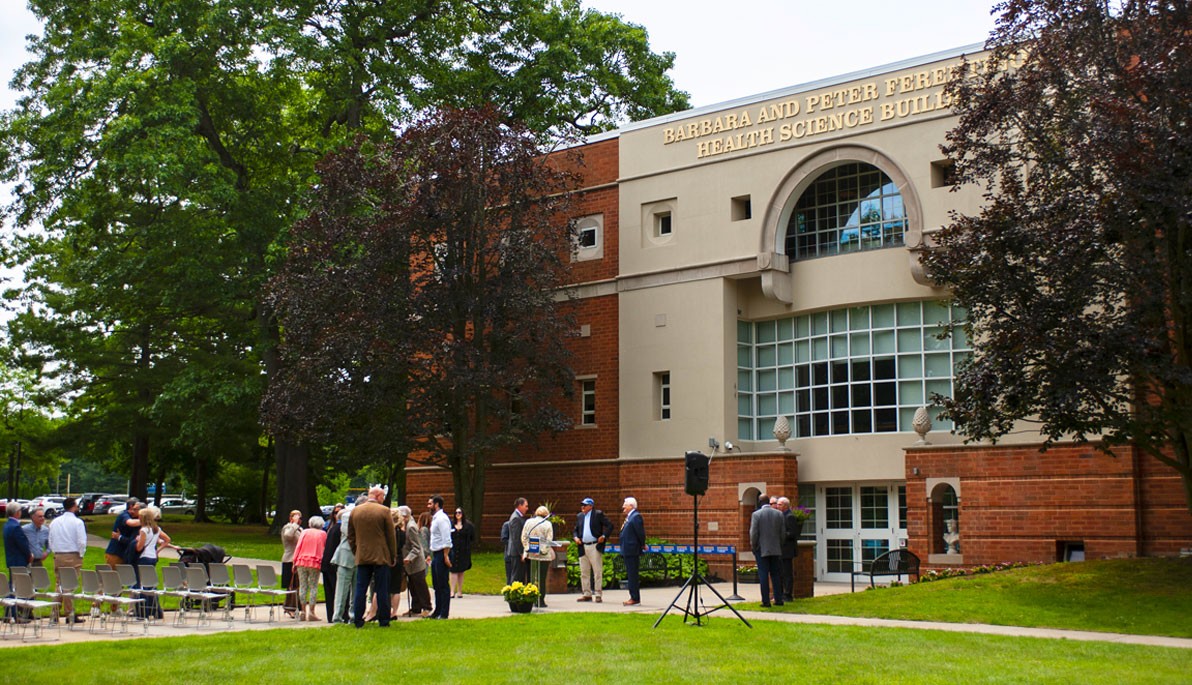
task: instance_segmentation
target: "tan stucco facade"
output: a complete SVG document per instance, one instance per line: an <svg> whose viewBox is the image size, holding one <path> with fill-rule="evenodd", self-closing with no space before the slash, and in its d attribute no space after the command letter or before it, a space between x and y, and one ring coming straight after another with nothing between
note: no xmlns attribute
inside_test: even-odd
<svg viewBox="0 0 1192 685"><path fill-rule="evenodd" d="M945 225L950 211L974 212L981 196L974 188L955 193L941 181L941 144L955 120L946 106L942 87L964 55L980 51L961 49L892 68L868 72L631 125L620 132L620 408L622 458L656 457L704 448L709 437L733 441L745 452L775 450L777 440L740 441L737 434L736 324L866 304L944 298L921 274L914 248L922 243L924 230ZM908 220L906 246L796 261L784 255L783 234L795 200L822 171L849 160L870 163L888 174L902 195ZM895 480L904 478L903 449L918 437L906 432L793 439L789 445L798 452L801 482ZM659 372L670 372L672 411L669 421L658 418L655 378ZM956 442L956 436L935 432L932 442ZM669 217L669 226L660 227L658 216Z"/></svg>

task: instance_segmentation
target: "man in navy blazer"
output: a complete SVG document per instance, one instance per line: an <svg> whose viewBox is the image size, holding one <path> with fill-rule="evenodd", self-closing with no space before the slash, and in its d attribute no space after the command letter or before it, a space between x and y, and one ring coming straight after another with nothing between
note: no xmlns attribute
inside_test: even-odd
<svg viewBox="0 0 1192 685"><path fill-rule="evenodd" d="M28 539L23 530L20 523L20 504L14 500L6 504L6 512L8 517L3 530L6 564L8 568L29 566L33 557L31 548Z"/></svg>
<svg viewBox="0 0 1192 685"><path fill-rule="evenodd" d="M10 570L15 567L28 567L33 559L32 551L27 537L20 523L20 504L14 500L7 503L6 507L7 519L3 529L3 535L6 564ZM6 616L24 621L26 617L17 615L13 608L9 608ZM0 596L7 595L11 588L5 587L0 590Z"/></svg>
<svg viewBox="0 0 1192 685"><path fill-rule="evenodd" d="M622 603L627 606L640 605L640 583L639 579L640 559L641 554L648 550L643 519L637 509L637 500L632 497L627 497L624 501L623 508L626 518L620 533L619 542L626 568L627 582L630 599Z"/></svg>

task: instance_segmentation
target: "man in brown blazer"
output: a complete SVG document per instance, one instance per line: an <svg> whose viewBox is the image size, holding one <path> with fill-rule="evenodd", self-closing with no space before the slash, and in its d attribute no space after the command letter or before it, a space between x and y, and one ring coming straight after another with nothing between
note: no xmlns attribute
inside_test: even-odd
<svg viewBox="0 0 1192 685"><path fill-rule="evenodd" d="M369 501L354 508L350 515L349 534L349 543L355 557L357 573L354 603L354 625L358 628L363 627L363 619L370 581L374 582L378 605L377 620L380 627L388 627L391 615L389 586L390 567L396 564L397 548L395 529L390 511L383 503L385 495L382 488L375 486L369 489Z"/></svg>

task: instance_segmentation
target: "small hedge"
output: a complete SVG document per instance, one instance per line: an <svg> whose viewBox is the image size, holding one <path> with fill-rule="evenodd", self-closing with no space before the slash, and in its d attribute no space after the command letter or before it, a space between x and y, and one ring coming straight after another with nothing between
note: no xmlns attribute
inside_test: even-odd
<svg viewBox="0 0 1192 685"><path fill-rule="evenodd" d="M692 558L690 554L646 552L663 557L669 573L658 570L651 570L643 567L640 577L642 585L658 585L676 581L681 582L692 574ZM580 573L578 545L573 544L568 547L568 587L580 587ZM617 586L617 579L614 574L613 554L606 553L603 565L603 588L612 588ZM652 548L662 545L676 544L660 539L648 538L647 544ZM706 575L708 571L707 561L700 558L700 573Z"/></svg>

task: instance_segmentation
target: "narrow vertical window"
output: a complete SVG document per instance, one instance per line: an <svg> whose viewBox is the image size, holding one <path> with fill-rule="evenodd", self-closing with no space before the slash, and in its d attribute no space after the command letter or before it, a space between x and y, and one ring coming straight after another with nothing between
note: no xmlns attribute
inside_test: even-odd
<svg viewBox="0 0 1192 685"><path fill-rule="evenodd" d="M596 379L581 380L581 425L596 425Z"/></svg>
<svg viewBox="0 0 1192 685"><path fill-rule="evenodd" d="M658 402L658 411L657 415L660 420L669 420L671 417L671 395L670 376L669 372L656 373L656 386Z"/></svg>

